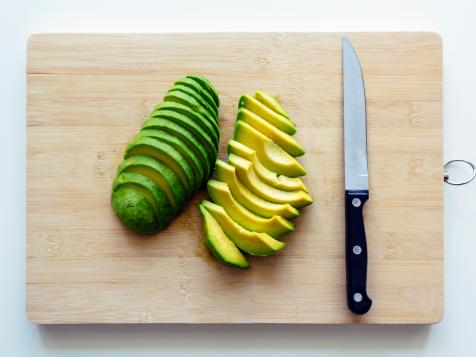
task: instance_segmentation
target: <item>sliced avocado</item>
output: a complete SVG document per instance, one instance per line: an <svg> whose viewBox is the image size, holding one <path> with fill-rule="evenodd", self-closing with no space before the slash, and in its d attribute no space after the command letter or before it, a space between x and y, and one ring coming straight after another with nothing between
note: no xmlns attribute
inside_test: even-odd
<svg viewBox="0 0 476 357"><path fill-rule="evenodd" d="M152 157L162 162L174 171L179 177L187 190L189 198L195 191L196 187L194 185L195 178L193 170L191 166L182 154L169 144L150 137L140 137L135 139L126 147L125 158L140 155L144 155Z"/></svg>
<svg viewBox="0 0 476 357"><path fill-rule="evenodd" d="M239 102L239 108L245 108L247 109L282 131L290 135L294 135L296 132L296 128L294 124L287 118L277 113L256 99L248 95L241 95Z"/></svg>
<svg viewBox="0 0 476 357"><path fill-rule="evenodd" d="M162 189L147 177L137 173L129 172L124 172L117 177L113 183L113 192L123 186L130 188L133 188L140 192L147 200L154 209L157 216L157 225L158 229L162 229L168 226L171 221L174 217L174 210L167 196ZM126 210L121 212L121 217L128 212L131 210ZM131 213L135 218L136 213Z"/></svg>
<svg viewBox="0 0 476 357"><path fill-rule="evenodd" d="M208 210L221 227L226 236L238 246L242 250L250 254L257 256L269 256L284 248L286 244L273 238L265 233L259 233L248 231L234 221L226 212L222 207L204 199L200 204Z"/></svg>
<svg viewBox="0 0 476 357"><path fill-rule="evenodd" d="M276 173L267 169L258 158L255 151L248 147L234 140L230 140L227 147L228 154L234 154L242 157L252 162L254 170L262 180L272 186L285 191L290 191L301 190L308 192L307 188L299 178L293 178L283 175L279 175Z"/></svg>
<svg viewBox="0 0 476 357"><path fill-rule="evenodd" d="M255 151L261 163L270 170L275 172L280 175L285 175L291 177L296 177L305 175L306 173L305 169L300 165L298 161L270 139L248 124L240 120L236 122L233 139L249 147Z"/></svg>
<svg viewBox="0 0 476 357"><path fill-rule="evenodd" d="M159 112L163 112L165 110L169 111L173 111L186 116L198 125L207 133L214 143L216 148L218 146L219 138L219 134L218 127L216 123L213 125L199 113L192 110L185 105L179 103L171 102L164 102L157 106L154 110L150 115L150 117L155 117Z"/></svg>
<svg viewBox="0 0 476 357"><path fill-rule="evenodd" d="M240 108L238 112L237 119L239 121L244 121L257 130L268 137L272 140L289 154L295 157L304 155L304 150L300 144L291 136L280 130L268 122L252 112L245 108Z"/></svg>
<svg viewBox="0 0 476 357"><path fill-rule="evenodd" d="M312 203L313 201L310 195L304 191L301 190L297 191L284 191L269 185L263 181L256 175L251 162L233 154L228 155L228 163L234 166L236 170L236 173L241 182L251 191L265 200L276 203L282 204L287 203L296 208L302 208Z"/></svg>
<svg viewBox="0 0 476 357"><path fill-rule="evenodd" d="M279 103L274 97L270 95L260 91L256 91L255 94L255 98L262 103L277 113L289 119L290 121L290 116L286 113Z"/></svg>
<svg viewBox="0 0 476 357"><path fill-rule="evenodd" d="M176 215L184 206L186 201L187 195L185 187L179 177L175 173L175 172L162 162L149 156L139 155L137 156L133 156L123 161L118 168L118 175L124 172L133 172L141 174L147 177L151 180L164 191L172 205Z"/></svg>
<svg viewBox="0 0 476 357"><path fill-rule="evenodd" d="M203 180L206 180L206 175L205 170L197 154L179 138L167 132L155 129L147 129L140 132L137 137L150 137L169 144L172 146L183 155L190 165L192 167L195 179L194 186L200 187Z"/></svg>
<svg viewBox="0 0 476 357"><path fill-rule="evenodd" d="M159 130L164 131L170 134L175 136L184 142L189 148L195 152L199 159L206 172L206 176L210 174L212 160L204 146L200 141L191 131L184 127L174 122L169 120L163 119L164 120L159 120L155 127L146 129L142 129L141 133L145 133L145 136L151 136L151 131Z"/></svg>
<svg viewBox="0 0 476 357"><path fill-rule="evenodd" d="M204 222L205 236L204 240L206 245L215 257L220 261L228 265L240 268L248 268L250 264L233 242L229 239L213 216L208 212L206 208L201 205L200 204L199 209Z"/></svg>
<svg viewBox="0 0 476 357"><path fill-rule="evenodd" d="M215 106L212 107L201 95L200 92L195 89L188 86L176 83L170 90L170 91L175 90L177 90L185 93L193 97L206 111L208 116L211 116L217 123L218 119L218 112Z"/></svg>
<svg viewBox="0 0 476 357"><path fill-rule="evenodd" d="M186 116L174 111L166 110L159 110L154 113L154 116L146 120L143 125L143 129L161 129L164 125L168 125L171 123L179 125L192 132L195 136L204 146L210 158L210 162L213 162L217 154L217 149L214 143L208 134L201 127Z"/></svg>
<svg viewBox="0 0 476 357"><path fill-rule="evenodd" d="M188 75L187 78L190 78L197 81L204 89L208 90L209 94L211 95L215 102L217 107L221 106L220 105L219 98L217 93L210 81L206 78L202 76L196 75Z"/></svg>
<svg viewBox="0 0 476 357"><path fill-rule="evenodd" d="M215 172L217 180L227 183L229 189L236 201L257 215L266 218L271 218L274 216L282 216L288 219L292 219L300 215L297 209L288 204L278 204L265 200L251 191L245 186L240 181L236 175L236 172L234 167L220 160L217 160L215 168Z"/></svg>
<svg viewBox="0 0 476 357"><path fill-rule="evenodd" d="M195 89L210 106L216 111L218 117L218 107L215 102L213 98L210 94L208 90L202 86L199 82L193 79L188 77L184 77L175 82L175 84L178 84L190 87L190 88Z"/></svg>
<svg viewBox="0 0 476 357"><path fill-rule="evenodd" d="M274 216L271 218L264 218L255 214L237 202L233 197L227 184L223 182L217 181L212 179L208 181L208 191L210 196L215 203L223 207L229 216L239 224L248 230L260 233L266 233L275 238L282 236L294 230L294 224L281 216Z"/></svg>
<svg viewBox="0 0 476 357"><path fill-rule="evenodd" d="M123 185L112 192L111 201L113 209L120 220L126 227L140 234L149 235L154 234L160 230L157 214L151 202L143 194L143 190L132 185Z"/></svg>
<svg viewBox="0 0 476 357"><path fill-rule="evenodd" d="M170 89L166 94L164 98L164 102L172 102L176 103L181 104L188 107L197 115L204 121L208 122L214 129L218 135L219 131L217 122L214 117L209 114L195 98L188 94L178 90Z"/></svg>

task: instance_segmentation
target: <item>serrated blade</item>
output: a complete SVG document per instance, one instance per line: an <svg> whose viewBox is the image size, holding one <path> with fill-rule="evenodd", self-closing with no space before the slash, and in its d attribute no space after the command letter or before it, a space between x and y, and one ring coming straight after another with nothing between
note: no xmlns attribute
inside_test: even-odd
<svg viewBox="0 0 476 357"><path fill-rule="evenodd" d="M344 149L345 171L345 190L368 190L367 142L366 113L366 107L364 81L359 60L357 55L349 40L344 36L342 43L343 49L343 90L344 124Z"/></svg>

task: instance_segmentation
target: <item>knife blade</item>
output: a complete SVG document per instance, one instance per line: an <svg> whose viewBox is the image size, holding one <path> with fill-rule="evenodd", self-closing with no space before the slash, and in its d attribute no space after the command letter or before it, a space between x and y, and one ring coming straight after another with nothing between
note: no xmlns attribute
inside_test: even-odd
<svg viewBox="0 0 476 357"><path fill-rule="evenodd" d="M345 203L345 244L347 304L350 311L359 315L367 313L371 307L373 301L368 297L366 288L367 278L367 247L363 213L363 207L369 197L367 154L367 140L366 107L364 80L359 59L356 52L348 39L343 36L342 44L343 92L344 132Z"/></svg>

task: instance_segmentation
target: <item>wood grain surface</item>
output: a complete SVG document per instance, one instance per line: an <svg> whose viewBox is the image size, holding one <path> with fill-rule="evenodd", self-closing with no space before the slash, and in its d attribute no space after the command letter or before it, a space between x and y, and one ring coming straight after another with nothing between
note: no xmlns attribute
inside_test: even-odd
<svg viewBox="0 0 476 357"><path fill-rule="evenodd" d="M375 302L369 314L356 317L347 310L345 300L343 178L343 150L341 60L341 33L223 33L219 34L125 34L105 35L43 34L33 36L28 43L27 208L26 312L29 320L38 323L360 323L386 324L439 322L443 314L443 270L442 89L442 45L439 37L431 33L348 33L361 59L367 92L370 198L365 210L369 255L368 293ZM310 173L304 179L316 202L303 210L295 232L284 239L289 246L271 258L250 258L253 267L245 272L224 266L212 258L202 242L202 227L196 203L207 194L198 193L168 229L150 238L138 237L121 226L110 206L111 183L127 142L136 134L145 118L177 78L194 72L208 77L220 93L221 157L232 132L239 95L259 89L277 95L299 129L296 136L307 152L300 160Z"/></svg>

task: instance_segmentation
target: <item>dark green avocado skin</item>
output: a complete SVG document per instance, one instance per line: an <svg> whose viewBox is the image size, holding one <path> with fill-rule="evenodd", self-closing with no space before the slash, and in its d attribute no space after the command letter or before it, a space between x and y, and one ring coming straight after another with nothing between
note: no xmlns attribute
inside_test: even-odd
<svg viewBox="0 0 476 357"><path fill-rule="evenodd" d="M213 86L204 76L191 76L178 79L164 96L164 101L157 106L145 120L142 128L135 137L126 147L123 163L119 165L117 176L112 185L111 202L115 214L125 227L141 235L152 235L164 229L179 215L189 199L201 188L212 173L217 155L219 139L218 114L218 96Z"/></svg>

